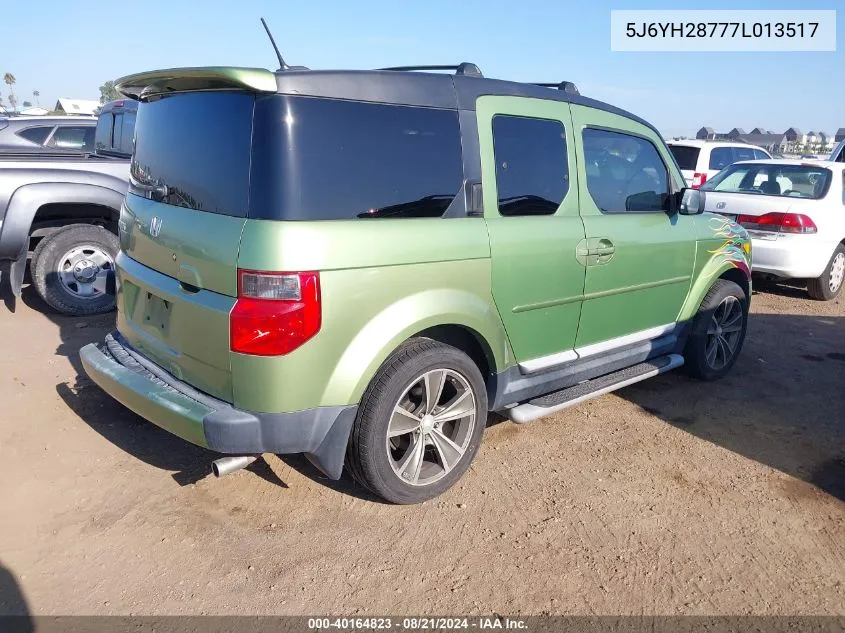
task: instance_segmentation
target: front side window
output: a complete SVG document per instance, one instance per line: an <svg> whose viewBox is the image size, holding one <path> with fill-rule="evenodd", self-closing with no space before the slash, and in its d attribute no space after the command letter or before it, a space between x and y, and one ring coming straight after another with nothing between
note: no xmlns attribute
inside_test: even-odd
<svg viewBox="0 0 845 633"><path fill-rule="evenodd" d="M87 151L93 151L94 145L95 128L92 126L60 126L56 130L47 145L54 148L61 149L69 149Z"/></svg>
<svg viewBox="0 0 845 633"><path fill-rule="evenodd" d="M587 128L583 132L584 155L588 190L596 205L605 213L648 212L663 212L667 207L669 193L667 169L654 144L644 138L625 133L600 129Z"/></svg>
<svg viewBox="0 0 845 633"><path fill-rule="evenodd" d="M709 170L721 170L735 162L734 151L732 147L718 147L711 150L709 166Z"/></svg>
<svg viewBox="0 0 845 633"><path fill-rule="evenodd" d="M569 186L565 130L561 121L505 115L498 115L493 118L492 126L499 213L504 216L550 215L555 213L565 197Z"/></svg>
<svg viewBox="0 0 845 633"><path fill-rule="evenodd" d="M827 168L804 165L772 163L744 163L730 166L706 182L701 189L705 191L711 191L812 199L818 199L825 196L832 178L832 173Z"/></svg>
<svg viewBox="0 0 845 633"><path fill-rule="evenodd" d="M38 126L27 128L18 132L17 135L22 138L37 145L43 145L53 128L52 126Z"/></svg>

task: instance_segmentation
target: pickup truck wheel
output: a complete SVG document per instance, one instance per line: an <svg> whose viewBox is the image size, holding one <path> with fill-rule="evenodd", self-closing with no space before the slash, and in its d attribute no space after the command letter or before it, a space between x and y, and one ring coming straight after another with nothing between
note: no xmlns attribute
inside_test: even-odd
<svg viewBox="0 0 845 633"><path fill-rule="evenodd" d="M410 340L386 360L363 397L347 448L347 467L359 483L390 502L402 504L418 503L437 496L453 485L467 469L477 452L486 425L487 409L486 389L479 369L468 356L456 348L425 338Z"/></svg>
<svg viewBox="0 0 845 633"><path fill-rule="evenodd" d="M98 274L114 269L114 260L119 249L119 240L114 234L99 226L79 224L66 227L42 240L33 254L31 265L31 276L37 292L50 307L61 313L74 316L94 315L115 309L115 297L104 293L104 284L96 283Z"/></svg>
<svg viewBox="0 0 845 633"><path fill-rule="evenodd" d="M742 289L734 282L719 278L709 290L693 320L692 331L685 347L684 354L687 371L693 376L705 380L715 380L723 377L731 370L742 348L746 334L748 309L747 299Z"/></svg>
<svg viewBox="0 0 845 633"><path fill-rule="evenodd" d="M824 273L818 278L808 280L808 293L814 300L828 301L837 297L841 291L845 277L845 246L839 244L835 250Z"/></svg>

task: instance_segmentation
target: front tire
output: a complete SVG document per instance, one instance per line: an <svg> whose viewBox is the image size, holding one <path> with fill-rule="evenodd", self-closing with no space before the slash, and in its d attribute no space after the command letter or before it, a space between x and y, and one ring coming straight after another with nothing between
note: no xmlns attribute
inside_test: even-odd
<svg viewBox="0 0 845 633"><path fill-rule="evenodd" d="M114 260L119 250L119 240L114 234L101 227L94 225L78 224L65 227L40 241L33 255L30 268L33 283L40 297L52 308L61 313L73 316L93 315L114 310L116 298L97 288L94 281L99 273L114 269Z"/></svg>
<svg viewBox="0 0 845 633"><path fill-rule="evenodd" d="M747 297L741 288L734 282L719 278L707 293L692 323L692 330L684 350L685 365L689 374L697 378L708 381L722 378L731 370L741 351L746 336L748 309Z"/></svg>
<svg viewBox="0 0 845 633"><path fill-rule="evenodd" d="M822 301L828 301L837 297L842 289L843 281L845 278L845 246L838 244L823 274L818 278L808 280L808 293L811 298Z"/></svg>
<svg viewBox="0 0 845 633"><path fill-rule="evenodd" d="M416 338L405 343L385 361L363 397L347 448L346 465L357 482L388 501L399 504L419 503L443 493L462 476L477 453L486 424L487 410L486 390L480 370L468 356L456 348L426 338Z"/></svg>

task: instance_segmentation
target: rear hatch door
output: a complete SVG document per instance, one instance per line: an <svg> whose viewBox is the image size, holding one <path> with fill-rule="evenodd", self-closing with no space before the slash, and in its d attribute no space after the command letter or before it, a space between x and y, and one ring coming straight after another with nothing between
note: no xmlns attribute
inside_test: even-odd
<svg viewBox="0 0 845 633"><path fill-rule="evenodd" d="M148 80L134 76L124 93L142 95L137 117L130 186L120 220L121 251L119 266L118 328L131 345L182 380L211 395L232 402L229 342L229 313L237 297L237 262L241 233L248 213L250 160L255 90L248 86L217 82L215 90L191 89L160 95L155 91L163 89L160 78L153 73ZM185 87L177 72L169 71L173 85Z"/></svg>

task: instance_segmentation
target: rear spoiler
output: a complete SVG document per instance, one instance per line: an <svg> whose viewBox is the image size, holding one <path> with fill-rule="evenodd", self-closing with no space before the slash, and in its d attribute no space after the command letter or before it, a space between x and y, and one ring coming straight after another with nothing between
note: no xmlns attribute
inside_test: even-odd
<svg viewBox="0 0 845 633"><path fill-rule="evenodd" d="M181 91L238 89L259 92L276 92L277 85L274 73L266 69L254 68L220 67L195 67L158 70L135 74L120 78L116 82L116 88L121 94L132 99L141 100L154 95Z"/></svg>

